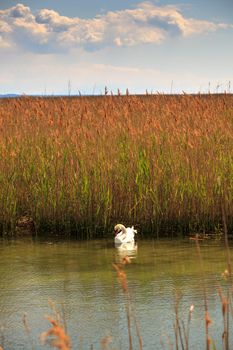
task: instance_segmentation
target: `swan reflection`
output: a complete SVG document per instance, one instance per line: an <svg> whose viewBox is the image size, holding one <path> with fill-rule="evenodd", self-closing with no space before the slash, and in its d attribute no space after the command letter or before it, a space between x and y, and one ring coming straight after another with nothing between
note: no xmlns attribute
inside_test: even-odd
<svg viewBox="0 0 233 350"><path fill-rule="evenodd" d="M115 247L117 251L116 257L119 263L130 263L132 259L135 259L137 255L137 245L134 241L132 242L117 244L115 242Z"/></svg>

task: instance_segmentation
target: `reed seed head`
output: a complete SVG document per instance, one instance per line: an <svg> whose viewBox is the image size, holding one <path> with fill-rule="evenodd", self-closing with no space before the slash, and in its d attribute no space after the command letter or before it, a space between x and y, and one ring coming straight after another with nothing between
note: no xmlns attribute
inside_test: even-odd
<svg viewBox="0 0 233 350"><path fill-rule="evenodd" d="M48 319L52 326L49 330L41 334L41 342L44 343L47 341L49 342L50 346L61 350L70 350L71 348L71 344L69 336L67 335L63 326L56 320L48 316L47 319Z"/></svg>

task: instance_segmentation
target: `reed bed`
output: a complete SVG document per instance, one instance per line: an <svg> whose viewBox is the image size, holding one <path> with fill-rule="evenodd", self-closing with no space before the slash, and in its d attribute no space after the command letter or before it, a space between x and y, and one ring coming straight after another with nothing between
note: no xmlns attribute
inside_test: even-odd
<svg viewBox="0 0 233 350"><path fill-rule="evenodd" d="M186 234L192 232L221 232L221 202L225 207L227 224L230 232L233 226L233 94L211 95L158 95L143 96L59 97L26 97L0 100L0 234L13 233L17 219L26 213L34 219L38 232L47 231L84 238L100 237L112 231L113 225L118 222L139 225L140 234L160 237Z"/></svg>

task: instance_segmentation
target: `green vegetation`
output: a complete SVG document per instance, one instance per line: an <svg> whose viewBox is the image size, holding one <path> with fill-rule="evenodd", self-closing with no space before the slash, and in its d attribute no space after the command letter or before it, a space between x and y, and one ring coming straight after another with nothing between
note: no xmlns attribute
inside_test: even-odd
<svg viewBox="0 0 233 350"><path fill-rule="evenodd" d="M38 232L47 231L69 235L75 235L80 238L100 237L111 231L116 222L138 225L143 235L168 236L184 234L197 231L208 232L219 232L221 228L221 202L225 208L229 231L233 225L233 94L222 95L192 95L172 96L162 95L140 96L120 96L52 98L34 98L26 97L2 100L0 106L0 227L2 234L14 231L17 218L27 213L34 219Z"/></svg>

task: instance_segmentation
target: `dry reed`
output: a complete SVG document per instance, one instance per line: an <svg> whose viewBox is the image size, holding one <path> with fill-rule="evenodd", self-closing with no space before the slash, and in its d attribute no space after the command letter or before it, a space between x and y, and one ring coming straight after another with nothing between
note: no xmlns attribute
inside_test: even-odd
<svg viewBox="0 0 233 350"><path fill-rule="evenodd" d="M211 339L209 335L209 326L211 323L212 322L209 315L208 304L207 292L206 288L205 275L203 264L203 262L199 244L198 235L196 235L196 241L195 239L197 252L198 256L198 260L200 265L200 270L202 277L203 296L204 301L205 315L205 326L206 344L206 350L210 350Z"/></svg>
<svg viewBox="0 0 233 350"><path fill-rule="evenodd" d="M48 316L47 318L51 324L52 326L49 330L41 334L41 342L43 343L48 342L51 347L56 348L62 350L70 350L71 348L71 344L69 336L67 335L63 325L57 320L54 319Z"/></svg>
<svg viewBox="0 0 233 350"><path fill-rule="evenodd" d="M178 235L198 230L204 232L221 232L221 202L223 198L227 218L233 218L233 98L232 94L199 96L184 95L177 96L156 95L148 96L116 96L61 98L35 98L27 97L0 100L0 233L12 232L18 217L27 213L34 218L39 233L42 229L69 234L74 234L79 238L89 238L106 234L115 221L139 223L144 228L142 234L159 235ZM233 225L232 220L228 222L230 229Z"/></svg>
<svg viewBox="0 0 233 350"><path fill-rule="evenodd" d="M134 321L136 332L138 342L139 350L142 350L143 346L142 338L139 325L132 306L131 298L128 286L127 278L125 270L124 271L123 266L129 263L129 260L125 259L124 259L122 264L113 264L114 269L116 270L117 274L118 281L123 291L126 296L126 301L125 306L127 321L128 336L129 342L129 350L133 350L132 328L132 321Z"/></svg>

